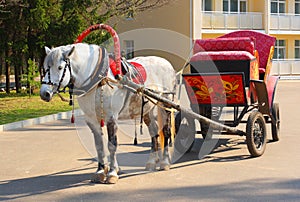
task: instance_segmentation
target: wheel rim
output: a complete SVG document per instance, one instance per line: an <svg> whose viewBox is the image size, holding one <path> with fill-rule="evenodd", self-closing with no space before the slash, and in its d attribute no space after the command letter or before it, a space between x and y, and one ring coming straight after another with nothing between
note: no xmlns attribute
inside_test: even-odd
<svg viewBox="0 0 300 202"><path fill-rule="evenodd" d="M254 143L257 149L259 150L263 147L264 141L264 128L262 127L262 123L263 124L261 120L257 119L254 124L253 136L254 138Z"/></svg>

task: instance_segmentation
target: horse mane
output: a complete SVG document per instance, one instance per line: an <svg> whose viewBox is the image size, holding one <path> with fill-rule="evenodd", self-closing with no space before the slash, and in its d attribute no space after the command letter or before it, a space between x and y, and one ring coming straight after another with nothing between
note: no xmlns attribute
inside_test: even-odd
<svg viewBox="0 0 300 202"><path fill-rule="evenodd" d="M74 46L74 44L70 44L70 45L61 46L53 48L52 48L50 53L46 55L44 62L44 64L48 64L48 65L49 66L51 66L54 64L49 64L47 63L50 61L51 62L58 59L59 58L63 57L63 53L69 50L70 50L71 47ZM79 44L75 44L75 47L77 45ZM74 55L73 58L75 55L74 53ZM87 43L86 45L88 45Z"/></svg>

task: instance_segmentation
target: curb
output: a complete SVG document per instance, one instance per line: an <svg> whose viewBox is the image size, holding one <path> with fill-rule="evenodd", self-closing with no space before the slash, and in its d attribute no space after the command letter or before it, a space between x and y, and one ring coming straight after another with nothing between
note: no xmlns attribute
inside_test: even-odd
<svg viewBox="0 0 300 202"><path fill-rule="evenodd" d="M72 111L67 111L69 112L61 112L57 114L54 114L41 117L35 118L30 119L16 122L0 125L0 132L9 131L26 127L34 125L40 124L57 120L66 119L70 119L72 115ZM74 115L77 116L83 115L83 113L80 109L76 109L74 112Z"/></svg>

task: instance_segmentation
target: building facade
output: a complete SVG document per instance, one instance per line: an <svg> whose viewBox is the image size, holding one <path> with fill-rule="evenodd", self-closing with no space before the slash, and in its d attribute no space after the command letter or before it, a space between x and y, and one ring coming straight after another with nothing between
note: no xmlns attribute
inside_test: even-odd
<svg viewBox="0 0 300 202"><path fill-rule="evenodd" d="M141 55L159 55L165 57L170 60L177 70L183 67L191 53L192 45L193 40L203 38L214 38L233 31L240 30L254 30L275 36L277 40L275 47L272 74L283 75L300 74L300 0L175 0L163 7L141 13L135 16L129 16L118 23L117 29L120 34L123 49L128 56Z"/></svg>

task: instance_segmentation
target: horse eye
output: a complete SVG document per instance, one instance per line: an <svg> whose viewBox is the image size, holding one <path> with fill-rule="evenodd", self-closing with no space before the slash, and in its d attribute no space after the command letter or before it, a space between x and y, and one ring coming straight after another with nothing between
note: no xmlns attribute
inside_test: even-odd
<svg viewBox="0 0 300 202"><path fill-rule="evenodd" d="M62 70L62 66L59 66L58 69L61 70Z"/></svg>

